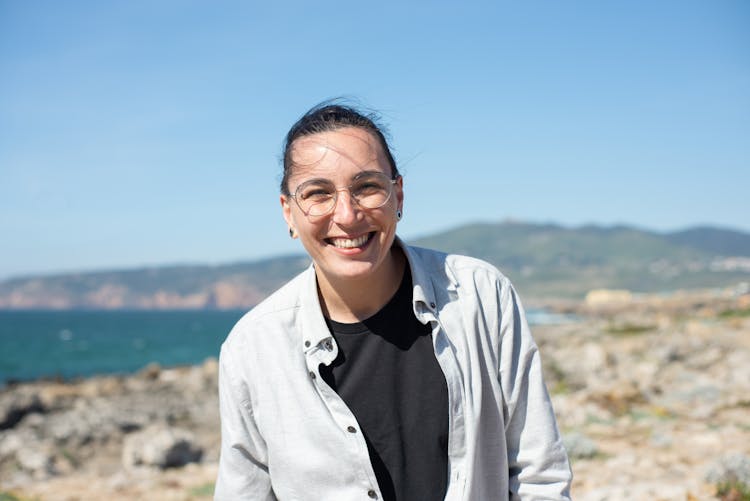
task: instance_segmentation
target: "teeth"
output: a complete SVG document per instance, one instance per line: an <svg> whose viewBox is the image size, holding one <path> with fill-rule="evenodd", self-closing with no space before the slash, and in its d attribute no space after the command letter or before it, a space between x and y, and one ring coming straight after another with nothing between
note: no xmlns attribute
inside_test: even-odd
<svg viewBox="0 0 750 501"><path fill-rule="evenodd" d="M353 248L358 247L366 243L369 238L369 234L367 234L362 236L355 239L337 238L332 238L331 241L334 246L338 248Z"/></svg>

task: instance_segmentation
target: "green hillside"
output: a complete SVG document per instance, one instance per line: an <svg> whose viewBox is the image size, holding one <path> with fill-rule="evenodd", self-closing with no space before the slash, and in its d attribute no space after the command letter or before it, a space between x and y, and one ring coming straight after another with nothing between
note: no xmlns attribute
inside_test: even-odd
<svg viewBox="0 0 750 501"><path fill-rule="evenodd" d="M655 291L702 287L723 286L750 279L750 269L717 271L715 262L729 256L750 256L750 235L734 231L711 228L698 228L681 232L664 234L624 226L608 227L590 226L568 228L557 225L541 225L517 223L483 223L463 226L414 241L416 245L441 249L447 252L467 254L487 260L500 268L523 292L540 297L560 296L576 297L593 288L625 288L637 291Z"/></svg>

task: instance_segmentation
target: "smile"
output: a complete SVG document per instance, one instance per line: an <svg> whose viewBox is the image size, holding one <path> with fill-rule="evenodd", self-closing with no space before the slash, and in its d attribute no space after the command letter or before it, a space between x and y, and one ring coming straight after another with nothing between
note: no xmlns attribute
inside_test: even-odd
<svg viewBox="0 0 750 501"><path fill-rule="evenodd" d="M343 238L335 237L326 239L326 242L336 247L336 248L345 249L357 248L362 246L368 242L374 234L374 232L369 233L353 239L347 238Z"/></svg>

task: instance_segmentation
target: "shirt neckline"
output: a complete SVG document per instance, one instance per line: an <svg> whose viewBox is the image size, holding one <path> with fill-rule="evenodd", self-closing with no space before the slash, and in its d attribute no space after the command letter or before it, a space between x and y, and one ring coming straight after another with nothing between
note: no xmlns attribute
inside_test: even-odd
<svg viewBox="0 0 750 501"><path fill-rule="evenodd" d="M411 304L411 274L409 266L405 266L401 282L397 290L385 305L379 310L368 318L358 322L350 323L343 323L325 317L326 323L330 331L336 334L343 334L345 335L369 333L371 329L366 326L369 323L377 322L381 317L389 315L392 310L396 309L406 295L409 304Z"/></svg>

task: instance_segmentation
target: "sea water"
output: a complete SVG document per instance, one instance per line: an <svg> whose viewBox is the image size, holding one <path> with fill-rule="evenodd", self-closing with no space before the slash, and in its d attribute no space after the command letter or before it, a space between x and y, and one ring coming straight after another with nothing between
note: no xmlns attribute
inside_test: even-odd
<svg viewBox="0 0 750 501"><path fill-rule="evenodd" d="M220 345L233 325L242 315L243 311L195 311L0 311L0 385L9 381L48 378L68 379L106 373L128 373L136 371L153 362L166 366L202 363L208 357L218 357Z"/></svg>
<svg viewBox="0 0 750 501"><path fill-rule="evenodd" d="M47 378L72 379L96 374L131 373L141 369L150 363L157 363L163 367L201 363L209 357L218 357L220 346L231 328L242 315L244 311L182 310L178 311L0 311L0 386L9 382ZM530 324L560 322L565 318L550 317L548 312L540 310L528 310L527 315Z"/></svg>

